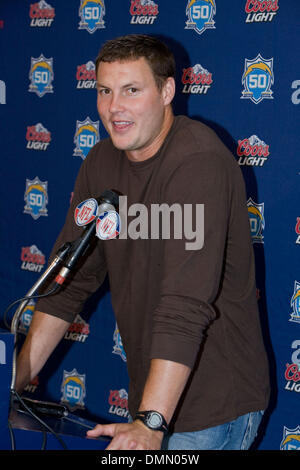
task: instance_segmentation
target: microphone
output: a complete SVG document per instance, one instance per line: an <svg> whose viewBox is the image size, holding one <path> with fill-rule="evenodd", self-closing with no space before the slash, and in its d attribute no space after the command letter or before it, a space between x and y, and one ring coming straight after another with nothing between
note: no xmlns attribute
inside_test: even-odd
<svg viewBox="0 0 300 470"><path fill-rule="evenodd" d="M62 285L67 277L78 261L85 253L89 247L93 236L96 235L96 227L100 220L102 221L104 213L108 215L112 212L117 214L116 210L119 206L119 197L117 193L111 190L105 190L98 199L91 198L84 201L76 207L74 215L75 223L79 226L84 227L84 232L78 239L74 241L69 255L60 271L55 279L56 284Z"/></svg>

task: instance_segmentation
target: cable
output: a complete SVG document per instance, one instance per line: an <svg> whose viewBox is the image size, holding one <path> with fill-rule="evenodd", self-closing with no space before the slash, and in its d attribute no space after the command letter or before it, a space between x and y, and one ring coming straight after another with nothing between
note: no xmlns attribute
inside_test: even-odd
<svg viewBox="0 0 300 470"><path fill-rule="evenodd" d="M15 437L13 431L13 429L10 422L8 420L8 428L10 436L11 442L11 450L16 450L15 443Z"/></svg>
<svg viewBox="0 0 300 470"><path fill-rule="evenodd" d="M71 418L67 416L66 415L63 419L71 422L81 426L84 427L85 427L89 429L94 429L95 425L93 426L87 424Z"/></svg>
<svg viewBox="0 0 300 470"><path fill-rule="evenodd" d="M15 447L15 443L14 439L13 430L10 422L8 422L8 425L10 433L12 444L12 450L16 450ZM43 436L43 440L42 445L40 450L46 450L47 437L47 433L46 430L42 430ZM32 416L26 410L18 409L17 412L23 414L27 416Z"/></svg>
<svg viewBox="0 0 300 470"><path fill-rule="evenodd" d="M40 450L46 450L47 438L47 434L45 430L43 430L43 439L42 446Z"/></svg>
<svg viewBox="0 0 300 470"><path fill-rule="evenodd" d="M33 412L25 403L16 391L17 390L12 390L11 392L17 399L25 409L34 419L38 421L40 425L47 429L59 442L64 450L68 450L67 446L57 433L48 425ZM45 435L44 437L44 441L42 446L42 450L45 444Z"/></svg>

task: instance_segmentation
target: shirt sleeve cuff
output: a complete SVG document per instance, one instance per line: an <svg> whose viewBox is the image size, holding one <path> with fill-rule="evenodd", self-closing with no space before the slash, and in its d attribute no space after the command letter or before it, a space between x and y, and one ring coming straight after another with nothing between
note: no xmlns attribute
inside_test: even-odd
<svg viewBox="0 0 300 470"><path fill-rule="evenodd" d="M199 352L200 344L192 344L181 337L172 336L165 333L157 334L153 337L151 350L150 355L150 359L161 359L168 360L182 364L187 366L192 369L194 366L198 352Z"/></svg>

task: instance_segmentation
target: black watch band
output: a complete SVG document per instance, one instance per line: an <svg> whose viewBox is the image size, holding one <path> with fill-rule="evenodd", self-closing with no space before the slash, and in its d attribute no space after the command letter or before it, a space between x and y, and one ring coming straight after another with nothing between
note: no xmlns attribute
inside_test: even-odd
<svg viewBox="0 0 300 470"><path fill-rule="evenodd" d="M136 414L135 419L138 419L142 421L148 428L152 430L161 431L166 435L168 432L168 426L166 421L162 414L158 412L153 410L148 410L150 411L138 411Z"/></svg>

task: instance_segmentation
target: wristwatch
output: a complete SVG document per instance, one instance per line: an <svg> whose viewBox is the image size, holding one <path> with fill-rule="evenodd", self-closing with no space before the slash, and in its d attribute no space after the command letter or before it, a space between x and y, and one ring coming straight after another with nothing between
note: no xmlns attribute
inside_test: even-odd
<svg viewBox="0 0 300 470"><path fill-rule="evenodd" d="M161 431L165 434L169 433L168 432L168 427L165 419L162 414L158 412L153 410L148 410L150 411L138 411L134 419L138 419L142 421L148 428L152 430Z"/></svg>

